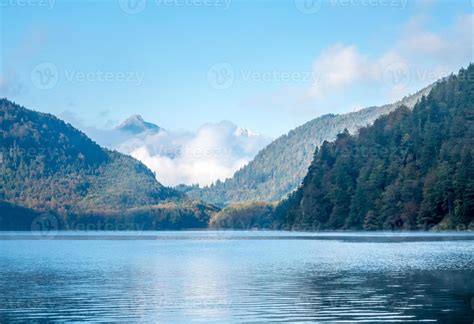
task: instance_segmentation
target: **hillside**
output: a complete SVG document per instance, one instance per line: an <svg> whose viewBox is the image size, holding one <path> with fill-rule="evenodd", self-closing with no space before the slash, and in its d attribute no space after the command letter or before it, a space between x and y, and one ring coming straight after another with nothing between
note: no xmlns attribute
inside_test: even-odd
<svg viewBox="0 0 474 324"><path fill-rule="evenodd" d="M103 149L85 135L52 115L35 112L19 106L3 98L0 102L0 159L1 163L0 188L0 201L7 202L18 208L27 208L37 212L54 212L66 218L87 215L123 215L131 211L137 215L137 209L145 213L143 209L150 208L157 211L156 205L162 205L168 201L180 202L185 200L184 195L157 182L153 173L141 163L133 158L116 152ZM175 221L179 223L180 210L176 210Z"/></svg>
<svg viewBox="0 0 474 324"><path fill-rule="evenodd" d="M376 120L373 126L361 129L358 137L345 132L338 135L335 142L325 142L317 151L301 187L277 207L276 218L280 223L280 227L291 229L332 230L336 229L365 230L463 229L474 227L474 80L474 64L467 69L462 69L459 73L436 83L430 93L415 105L412 111L406 107L402 107L391 113Z"/></svg>
<svg viewBox="0 0 474 324"><path fill-rule="evenodd" d="M253 202L248 203L238 203L227 206L217 213L213 214L210 220L209 225L210 228L221 229L227 228L228 229L242 230L249 229L270 229L274 224L274 220L273 215L276 204L275 203Z"/></svg>
<svg viewBox="0 0 474 324"><path fill-rule="evenodd" d="M235 173L233 177L223 182L219 181L215 184L205 188L182 186L176 189L182 190L192 197L199 198L212 203L225 204L244 201L278 201L292 191L297 188L303 179L312 160L315 148L319 146L326 140L334 140L337 134L347 129L352 133L371 123L380 116L388 113L403 105L411 107L424 95L428 93L431 87L428 87L394 104L367 108L356 112L339 115L328 114L315 119L301 126L278 138L258 153L256 157L247 165Z"/></svg>

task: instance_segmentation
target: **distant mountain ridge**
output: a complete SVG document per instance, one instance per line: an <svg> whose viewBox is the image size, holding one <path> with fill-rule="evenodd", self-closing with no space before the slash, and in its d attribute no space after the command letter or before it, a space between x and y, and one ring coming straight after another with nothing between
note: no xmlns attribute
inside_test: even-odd
<svg viewBox="0 0 474 324"><path fill-rule="evenodd" d="M202 199L206 201L223 205L231 203L249 201L278 201L297 188L303 179L312 160L315 149L325 141L335 140L336 135L348 129L350 133L354 133L360 128L372 123L379 117L395 110L402 105L412 108L420 98L428 94L432 86L431 85L414 94L406 97L396 103L362 109L356 112L338 115L328 114L314 119L278 138L261 150L251 162L235 173L233 177L222 182L218 181L213 185L205 188L181 186L176 188L185 192L192 197Z"/></svg>
<svg viewBox="0 0 474 324"><path fill-rule="evenodd" d="M116 127L116 131L117 130L129 133L136 135L145 132L158 132L162 129L160 127L152 123L145 121L142 116L137 114L130 117L123 122L123 123Z"/></svg>

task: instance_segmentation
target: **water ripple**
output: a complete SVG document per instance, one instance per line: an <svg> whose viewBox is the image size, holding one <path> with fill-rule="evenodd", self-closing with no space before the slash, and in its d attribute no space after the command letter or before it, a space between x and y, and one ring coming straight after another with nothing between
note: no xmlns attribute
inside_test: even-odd
<svg viewBox="0 0 474 324"><path fill-rule="evenodd" d="M0 322L54 321L58 322L81 321L108 322L242 322L325 322L338 323L371 322L410 322L431 321L461 323L472 322L474 299L474 252L472 240L449 239L449 236L418 240L414 235L403 240L388 238L371 240L366 236L343 239L336 235L326 235L332 239L285 239L286 235L273 240L274 233L261 240L262 234L245 233L246 239L238 239L244 232L230 239L208 239L215 234L203 233L204 239L175 239L177 234L154 234L174 239L132 240L68 239L64 240L0 239ZM250 239L253 235L260 239Z"/></svg>

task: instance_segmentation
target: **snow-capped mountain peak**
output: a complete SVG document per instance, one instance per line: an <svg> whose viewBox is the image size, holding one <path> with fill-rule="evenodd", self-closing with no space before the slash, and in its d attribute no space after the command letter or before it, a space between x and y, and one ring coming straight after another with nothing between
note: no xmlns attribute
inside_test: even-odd
<svg viewBox="0 0 474 324"><path fill-rule="evenodd" d="M234 134L235 136L242 137L253 137L260 136L260 134L252 131L248 129L238 127L235 131Z"/></svg>
<svg viewBox="0 0 474 324"><path fill-rule="evenodd" d="M146 122L141 115L132 115L116 128L118 130L134 134L139 134L145 132L157 132L161 130L162 129L158 126L152 123Z"/></svg>

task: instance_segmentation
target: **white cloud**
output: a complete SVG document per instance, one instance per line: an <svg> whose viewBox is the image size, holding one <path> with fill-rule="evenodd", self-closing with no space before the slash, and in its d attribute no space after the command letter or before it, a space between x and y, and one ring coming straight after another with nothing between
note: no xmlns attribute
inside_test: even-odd
<svg viewBox="0 0 474 324"><path fill-rule="evenodd" d="M441 36L433 32L424 29L423 27L427 20L426 16L416 16L409 21L404 28L404 31L399 41L399 46L403 49L412 53L422 54L427 55L432 55L437 52L441 50L448 45L444 43Z"/></svg>
<svg viewBox="0 0 474 324"><path fill-rule="evenodd" d="M356 46L346 46L343 44L336 44L322 52L316 59L313 64L313 72L316 77L314 82L311 86L309 93L309 97L320 99L342 90L356 83L364 83L378 81L383 81L383 75L387 67L402 60L400 56L394 51L388 51L378 58L371 58L362 54Z"/></svg>
<svg viewBox="0 0 474 324"><path fill-rule="evenodd" d="M180 184L198 184L202 186L211 184L218 179L224 179L232 176L234 172L248 163L248 159L242 159L228 163L224 162L217 158L195 158L187 157L171 158L166 156L150 154L146 147L141 147L132 152L131 155L142 162L155 172L158 181L169 186L174 186Z"/></svg>
<svg viewBox="0 0 474 324"><path fill-rule="evenodd" d="M360 54L355 46L345 46L342 44L336 44L323 51L313 63L313 70L315 78L316 79L311 88L310 93L313 96L318 97L322 97L325 93L333 91L341 88L352 83L361 78L368 72L365 68L367 64L367 59Z"/></svg>
<svg viewBox="0 0 474 324"><path fill-rule="evenodd" d="M396 101L452 73L474 61L474 14L460 15L451 25L447 24L443 28L435 30L430 28L428 16L415 16L399 27L398 33L389 46L375 54L366 50L372 48L362 48L353 44L335 43L323 49L311 64L311 81L290 87L283 85L278 88L263 92L243 100L242 105L247 108L279 109L288 114L290 119L296 116L314 116L329 112L338 113L346 112L354 107L353 98L360 104L366 95L366 106ZM431 1L422 0L419 5L423 7L430 5Z"/></svg>
<svg viewBox="0 0 474 324"><path fill-rule="evenodd" d="M94 126L86 126L73 112L65 111L59 116L82 130L94 140L101 145L132 156L139 160L154 172L158 181L167 186L175 186L181 184L193 185L198 184L202 186L209 185L218 180L223 180L230 177L239 169L249 162L264 147L272 140L268 137L240 128L231 122L225 121L214 124L209 123L202 126L195 132L176 132L162 129L158 132L144 132L137 135L121 131L116 128L110 129L105 129Z"/></svg>
<svg viewBox="0 0 474 324"><path fill-rule="evenodd" d="M414 17L403 27L399 36L393 43L394 45L378 56L369 56L364 54L355 45L335 44L322 51L314 61L312 67L315 80L307 92L307 99L320 101L337 94L344 94L345 90L357 84L372 87L380 87L391 100L405 95L416 87L427 85L453 72L466 65L473 60L473 37L474 15L460 16L453 25L443 30L435 32L428 30L426 26L428 18L420 16Z"/></svg>
<svg viewBox="0 0 474 324"><path fill-rule="evenodd" d="M422 56L426 59L451 62L453 61L457 63L461 60L462 63L466 58L472 58L473 42L473 29L474 15L470 14L458 18L454 25L437 33L427 30L425 26L428 19L423 16L419 16L415 17L405 26L404 31L398 43L399 50L404 50L415 56Z"/></svg>
<svg viewBox="0 0 474 324"><path fill-rule="evenodd" d="M270 142L269 138L240 128L230 122L225 121L215 124L205 124L195 133L183 133L164 131L154 134L147 134L134 137L118 145L117 149L122 152L133 156L142 162L155 172L158 181L169 186L174 186L180 184L190 184L209 185L218 180L223 180L232 176L235 172L246 164L266 145Z"/></svg>

